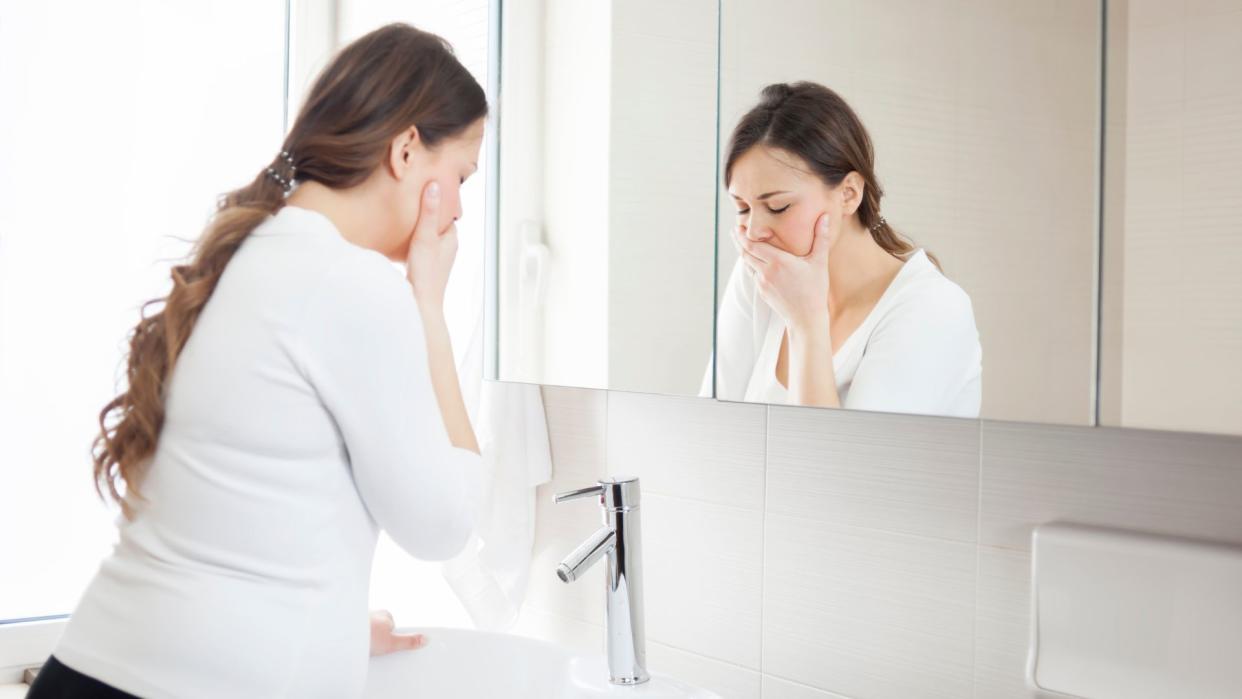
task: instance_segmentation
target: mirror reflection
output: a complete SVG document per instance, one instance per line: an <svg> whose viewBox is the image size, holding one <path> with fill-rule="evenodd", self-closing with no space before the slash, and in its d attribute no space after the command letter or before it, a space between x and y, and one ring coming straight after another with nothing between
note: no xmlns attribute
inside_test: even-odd
<svg viewBox="0 0 1242 699"><path fill-rule="evenodd" d="M721 15L721 173L715 394L722 399L966 417L1086 424L1094 420L1095 310L1101 43L1099 2L845 3L729 0Z"/></svg>
<svg viewBox="0 0 1242 699"><path fill-rule="evenodd" d="M873 143L859 118L835 91L815 83L773 84L763 89L760 102L741 118L728 141L723 177L736 212L730 236L739 254L724 292L718 322L717 396L774 403L978 417L981 398L981 349L969 295L945 276L935 255L919 247L886 220L881 207L884 194L875 175Z"/></svg>
<svg viewBox="0 0 1242 699"><path fill-rule="evenodd" d="M502 90L494 295L498 305L489 345L497 351L488 373L499 380L686 395L697 394L712 348L716 174L717 0L594 2L548 0L541 2L506 2L503 9L500 71Z"/></svg>
<svg viewBox="0 0 1242 699"><path fill-rule="evenodd" d="M1242 6L1238 3L1194 3L1166 7L1163 3L1109 2L1108 36L1100 330L1100 425L1242 435L1242 295L1237 271L1242 263L1242 199L1238 185L1242 180Z"/></svg>

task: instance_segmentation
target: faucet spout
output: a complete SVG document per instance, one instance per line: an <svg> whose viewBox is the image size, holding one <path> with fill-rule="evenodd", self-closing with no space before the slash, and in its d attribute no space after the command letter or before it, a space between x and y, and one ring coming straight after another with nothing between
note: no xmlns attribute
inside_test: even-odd
<svg viewBox="0 0 1242 699"><path fill-rule="evenodd" d="M611 527L604 525L573 551L561 562L556 571L557 576L566 584L574 581L597 561L615 548L616 540L616 533Z"/></svg>
<svg viewBox="0 0 1242 699"><path fill-rule="evenodd" d="M639 481L636 477L614 477L599 480L595 485L556 495L556 502L582 498L596 498L603 511L603 525L569 555L557 568L556 574L565 584L576 580L597 561L606 556L605 587L605 630L610 682L615 685L635 685L647 682L650 676L646 670L641 550L640 503Z"/></svg>

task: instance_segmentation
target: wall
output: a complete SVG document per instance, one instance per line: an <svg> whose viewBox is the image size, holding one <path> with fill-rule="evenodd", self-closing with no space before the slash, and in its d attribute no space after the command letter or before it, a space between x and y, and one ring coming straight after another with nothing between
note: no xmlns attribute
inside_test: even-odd
<svg viewBox="0 0 1242 699"><path fill-rule="evenodd" d="M598 526L598 511L588 500L551 505L552 493L588 484L602 474L634 473L642 477L649 667L714 689L729 698L928 697L998 699L1035 696L1024 688L1031 530L1038 523L1059 520L1145 530L1242 544L1242 439L1117 429L1034 425L765 406L581 389L544 388L555 463L554 482L540 488L537 532L530 589L519 632L598 652L603 649L601 566L573 585L562 584L553 573L557 562Z"/></svg>
<svg viewBox="0 0 1242 699"><path fill-rule="evenodd" d="M1100 6L1098 0L936 0L888 0L875 4L842 0L784 0L776 5L760 0L735 0L725 3L722 19L721 149L739 118L756 103L760 89L771 82L812 80L836 90L858 113L876 145L876 172L886 192L882 208L887 221L939 256L946 274L970 293L983 346L983 415L988 418L1089 425L1093 411L1096 210L1099 102ZM727 238L720 247L720 279L726 280L737 256ZM722 193L721 226L732 226L736 218L732 202Z"/></svg>
<svg viewBox="0 0 1242 699"><path fill-rule="evenodd" d="M1236 270L1242 265L1242 249L1236 243L1242 215L1242 37L1242 4L1184 0L1138 1L1114 3L1124 38L1109 56L1125 67L1125 89L1108 102L1124 135L1123 161L1109 166L1123 173L1123 199L1112 206L1119 243L1105 262L1105 275L1112 274L1113 305L1105 309L1104 328L1119 364L1106 391L1106 424L1242 434L1242 291Z"/></svg>

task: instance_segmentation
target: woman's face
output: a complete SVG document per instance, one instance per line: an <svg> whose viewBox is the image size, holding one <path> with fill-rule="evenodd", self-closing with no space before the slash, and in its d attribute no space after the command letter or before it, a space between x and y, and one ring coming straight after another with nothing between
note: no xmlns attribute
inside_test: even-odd
<svg viewBox="0 0 1242 699"><path fill-rule="evenodd" d="M737 225L740 232L752 240L766 242L794 255L803 256L810 252L816 222L822 214L828 213L830 232L839 232L846 207L836 188L830 187L814 174L800 157L786 151L760 145L751 148L734 162L728 191L737 209Z"/></svg>
<svg viewBox="0 0 1242 699"><path fill-rule="evenodd" d="M465 180L476 171L484 130L485 119L479 119L456 137L443 139L435 148L427 148L420 140L406 143L402 154L394 154L404 161L398 164L407 176L400 177L398 185L398 228L400 237L395 250L389 256L394 259L403 260L420 214L422 197L427 185L433 180L439 184L441 194L438 229L442 234L462 216L460 189Z"/></svg>

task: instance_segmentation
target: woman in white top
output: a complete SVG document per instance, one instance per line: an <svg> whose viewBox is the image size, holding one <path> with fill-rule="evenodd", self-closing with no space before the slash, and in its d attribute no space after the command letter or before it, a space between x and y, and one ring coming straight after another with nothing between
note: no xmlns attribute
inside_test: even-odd
<svg viewBox="0 0 1242 699"><path fill-rule="evenodd" d="M130 346L127 390L104 408L95 452L97 485L123 506L118 543L90 584L29 696L347 697L361 694L370 653L420 646L422 638L394 635L390 616L367 613L370 566L379 527L414 556L443 560L460 550L473 527L472 497L482 464L460 392L442 307L444 288L458 246L453 222L461 216L459 185L475 170L487 107L484 93L442 39L405 25L389 25L345 47L321 73L276 158L249 185L225 196L189 262L172 270L173 287L159 311L138 323ZM406 262L404 276L392 262Z"/></svg>
<svg viewBox="0 0 1242 699"><path fill-rule="evenodd" d="M936 259L904 238L879 214L882 192L874 171L872 142L858 117L834 91L815 83L774 84L763 89L761 102L741 119L730 140L723 178L739 216L732 237L740 255L722 297L717 326L716 395L722 399L969 417L979 416L981 393L981 350L969 296L941 273Z"/></svg>

